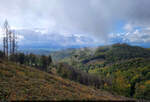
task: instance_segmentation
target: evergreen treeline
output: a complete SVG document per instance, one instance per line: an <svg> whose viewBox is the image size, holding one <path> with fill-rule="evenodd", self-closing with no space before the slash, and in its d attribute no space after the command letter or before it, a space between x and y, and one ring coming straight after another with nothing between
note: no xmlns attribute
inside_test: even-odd
<svg viewBox="0 0 150 102"><path fill-rule="evenodd" d="M107 83L109 85L111 85L111 80L103 78L99 76L94 75L86 73L87 72L83 72L83 71L76 68L74 68L71 66L70 66L66 63L60 63L58 64L57 65L57 73L61 76L65 78L67 78L74 81L78 82L85 85L93 86L97 88L104 88L104 84Z"/></svg>
<svg viewBox="0 0 150 102"><path fill-rule="evenodd" d="M35 67L42 70L47 70L51 64L52 63L52 59L50 55L49 56L41 55L27 54L22 53L18 53L10 56L10 60L15 62L18 63L33 67Z"/></svg>
<svg viewBox="0 0 150 102"><path fill-rule="evenodd" d="M19 52L15 54L13 54L9 56L5 56L5 55L4 53L0 51L0 58L6 60L12 61L16 63L25 65L37 68L41 70L42 70L46 71L50 69L50 67L52 64L52 59L50 55L49 56L43 55L37 55L30 53L32 54L28 54L20 53Z"/></svg>

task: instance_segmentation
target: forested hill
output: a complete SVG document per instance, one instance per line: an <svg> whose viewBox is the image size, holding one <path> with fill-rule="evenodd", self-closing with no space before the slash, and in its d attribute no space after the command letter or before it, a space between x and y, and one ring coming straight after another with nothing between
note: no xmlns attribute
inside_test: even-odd
<svg viewBox="0 0 150 102"><path fill-rule="evenodd" d="M51 52L51 54L53 58L53 60L57 61L64 60L71 60L71 58L76 57L77 57L79 61L83 61L83 63L86 63L90 61L99 59L101 60L105 60L105 62L110 63L111 63L115 61L116 62L122 60L126 60L134 58L150 58L150 52L149 48L144 48L137 46L131 46L127 44L118 44L120 43L112 45L107 46L103 46L92 48L84 48L72 49L68 49L60 51Z"/></svg>
<svg viewBox="0 0 150 102"><path fill-rule="evenodd" d="M77 69L79 69L90 74L91 74L104 78L104 89L109 91L119 93L117 94L123 95L128 97L132 97L140 99L145 99L150 100L150 51L148 48L144 48L136 46L133 46L125 44L113 44L115 45L108 46L104 46L93 49L83 50L79 49L78 52L73 53L71 57L67 57L63 59L61 61L69 64L73 67Z"/></svg>
<svg viewBox="0 0 150 102"><path fill-rule="evenodd" d="M91 56L84 61L82 62L86 62L97 59L105 60L106 63L112 63L120 61L127 60L135 58L150 58L150 50L148 49L136 46L132 46L125 44L113 44L115 45L102 47L97 48L93 56Z"/></svg>

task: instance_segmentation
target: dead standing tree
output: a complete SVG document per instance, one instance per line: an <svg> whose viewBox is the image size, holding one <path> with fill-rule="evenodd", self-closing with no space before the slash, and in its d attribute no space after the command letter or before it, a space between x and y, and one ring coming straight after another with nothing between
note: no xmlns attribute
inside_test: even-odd
<svg viewBox="0 0 150 102"><path fill-rule="evenodd" d="M15 54L16 53L17 45L17 41L16 43L17 39L15 33L15 32L10 29L9 25L7 20L5 20L3 28L4 35L3 36L3 51L6 57L9 58L9 55Z"/></svg>
<svg viewBox="0 0 150 102"><path fill-rule="evenodd" d="M3 42L3 50L6 56L8 56L8 38L9 30L9 26L7 20L5 20L3 28L4 35Z"/></svg>
<svg viewBox="0 0 150 102"><path fill-rule="evenodd" d="M17 53L17 47L18 49L17 42L17 36L15 32L12 34L12 47L11 52L12 50L11 54L13 54Z"/></svg>

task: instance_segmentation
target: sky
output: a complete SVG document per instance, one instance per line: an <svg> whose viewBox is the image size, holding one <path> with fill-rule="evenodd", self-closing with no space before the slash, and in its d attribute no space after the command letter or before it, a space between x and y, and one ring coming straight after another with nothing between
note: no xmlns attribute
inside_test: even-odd
<svg viewBox="0 0 150 102"><path fill-rule="evenodd" d="M105 45L115 43L141 44L141 45L146 44L146 45L150 44L150 0L0 0L0 24L2 28L3 22L7 19L11 28L17 32L20 46L25 46L34 45L38 47L38 45L41 47L45 45L53 46L80 46L80 45L84 46ZM0 30L1 34L2 37L2 30Z"/></svg>

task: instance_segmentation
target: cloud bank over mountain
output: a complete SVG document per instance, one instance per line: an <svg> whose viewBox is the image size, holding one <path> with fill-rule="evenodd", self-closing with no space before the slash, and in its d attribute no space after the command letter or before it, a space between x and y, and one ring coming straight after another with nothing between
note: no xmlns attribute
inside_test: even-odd
<svg viewBox="0 0 150 102"><path fill-rule="evenodd" d="M83 34L84 35L80 34L62 34L54 33L53 31L53 33L43 29L37 29L37 28L33 30L28 29L27 31L27 29L23 30L19 30L16 32L20 33L18 35L22 34L21 35L23 36L19 36L18 45L19 43L20 48L25 48L23 47L28 48L55 48L53 49L61 48L78 47L76 48L80 47L101 45L105 43L103 42L101 42L95 39L93 35L93 37L90 36L90 37Z"/></svg>
<svg viewBox="0 0 150 102"><path fill-rule="evenodd" d="M30 32L31 36L26 38L25 34L19 35L25 38L29 42L20 42L23 43L33 43L34 36L33 36L35 32L39 31L41 33L35 33L42 38L46 32L47 35L45 39L51 41L47 38L53 33L60 35L60 34L64 36L73 34L75 38L76 34L81 34L90 38L94 36L97 41L103 42L103 44L109 44L113 33L113 39L123 39L122 41L129 42L135 42L133 43L139 42L146 43L150 42L150 30L146 30L150 27L150 0L0 0L0 11L1 13L0 18L0 22L1 26L3 22L6 17L13 29L22 30L26 30L30 29L34 30L33 35ZM125 24L117 29L116 29L117 22L122 22ZM43 39L38 39L34 40L41 43ZM120 37L116 31L120 30L121 28L123 32L119 32ZM69 40L71 44L75 40ZM61 40L63 40L63 36L62 38ZM91 42L86 41L89 43ZM58 40L59 43L59 39Z"/></svg>

